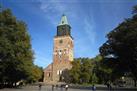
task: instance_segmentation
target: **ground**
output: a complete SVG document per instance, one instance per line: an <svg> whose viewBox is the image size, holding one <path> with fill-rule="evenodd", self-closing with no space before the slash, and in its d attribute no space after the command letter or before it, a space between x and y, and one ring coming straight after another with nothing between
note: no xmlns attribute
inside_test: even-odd
<svg viewBox="0 0 137 91"><path fill-rule="evenodd" d="M12 89L8 88L0 89L0 91L62 91L66 91L65 88L58 88L60 87L56 88L55 86L54 90L52 90L52 86L42 86L41 90L40 90L38 86L27 86L20 88L15 88L17 89L13 88ZM88 88L83 88L85 87L81 88L76 88L78 89L74 88L69 88L68 91L92 91L90 87ZM113 90L111 91L137 91L137 89L134 89L132 88L133 89L129 88L131 89L127 88L117 88L116 90L116 88ZM97 90L95 91L110 91L106 89L108 88L104 87L97 87Z"/></svg>

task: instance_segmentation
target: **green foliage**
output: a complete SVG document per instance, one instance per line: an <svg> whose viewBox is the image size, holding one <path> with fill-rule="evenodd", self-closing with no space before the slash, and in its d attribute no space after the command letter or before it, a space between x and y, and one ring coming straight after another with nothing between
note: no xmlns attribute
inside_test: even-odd
<svg viewBox="0 0 137 91"><path fill-rule="evenodd" d="M89 73L85 71L86 72L82 72L80 75L81 77L80 78L82 83L88 83L90 79L90 74Z"/></svg>
<svg viewBox="0 0 137 91"><path fill-rule="evenodd" d="M90 83L90 81L92 74L92 70L93 66L92 65L92 61L91 60L93 59L85 58L79 58L75 59L72 63L72 68L69 72L71 81L71 83L79 83L83 84L86 83Z"/></svg>
<svg viewBox="0 0 137 91"><path fill-rule="evenodd" d="M77 84L75 83L82 84L88 84L105 83L109 81L113 81L114 76L113 75L115 74L112 74L112 69L108 67L103 63L105 61L102 58L102 56L98 55L94 58L79 58L75 59L72 63L72 69L68 71L67 76L68 76L67 78L69 78L68 81L69 79L69 83L73 83ZM65 78L66 79L66 76Z"/></svg>
<svg viewBox="0 0 137 91"><path fill-rule="evenodd" d="M107 67L111 68L113 72L111 73L115 73L115 76L123 76L126 72L131 73L135 81L136 80L137 80L137 48L137 11L137 6L135 6L134 9L134 14L132 18L129 18L127 19L116 27L116 28L107 34L107 36L108 40L100 47L100 52L103 57L104 61L104 63ZM110 55L114 55L113 56L109 57ZM113 77L116 78L118 77Z"/></svg>
<svg viewBox="0 0 137 91"><path fill-rule="evenodd" d="M110 80L112 79L110 79L112 75L111 76L112 72L112 69L109 68L104 65L103 64L103 60L101 59L97 61L95 61L94 65L93 72L97 78L96 78L98 81L98 83L105 83ZM101 57L101 56L100 55L100 57ZM94 81L93 80L93 82L94 82Z"/></svg>
<svg viewBox="0 0 137 91"><path fill-rule="evenodd" d="M78 61L73 61L72 64L72 69L70 71L70 76L72 80L72 83L78 83L79 82L80 74L80 60L76 60Z"/></svg>
<svg viewBox="0 0 137 91"><path fill-rule="evenodd" d="M62 72L61 78L62 77L63 77L63 81L67 83L71 83L70 72L70 70L66 69Z"/></svg>
<svg viewBox="0 0 137 91"><path fill-rule="evenodd" d="M35 65L33 65L30 69L29 71L28 69L28 76L26 81L29 83L31 83L39 81L41 79L42 79L43 72L42 68L39 67Z"/></svg>
<svg viewBox="0 0 137 91"><path fill-rule="evenodd" d="M92 84L98 83L98 78L94 72L91 78L92 80Z"/></svg>
<svg viewBox="0 0 137 91"><path fill-rule="evenodd" d="M0 83L6 83L4 82L11 84L15 83L21 80L26 80L30 78L31 78L36 81L37 80L40 78L41 74L41 73L40 69L36 66L34 66L33 61L33 52L31 46L30 37L27 31L27 27L25 23L22 21L17 20L15 16L14 17L9 9L5 9L0 11ZM36 73L38 74L35 74ZM34 77L31 77L32 76Z"/></svg>
<svg viewBox="0 0 137 91"><path fill-rule="evenodd" d="M137 6L136 4L133 8L133 14L137 14Z"/></svg>

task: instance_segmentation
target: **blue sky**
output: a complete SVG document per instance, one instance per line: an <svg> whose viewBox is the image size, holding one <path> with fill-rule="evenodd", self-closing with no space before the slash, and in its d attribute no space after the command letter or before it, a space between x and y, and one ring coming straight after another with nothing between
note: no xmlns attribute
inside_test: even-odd
<svg viewBox="0 0 137 91"><path fill-rule="evenodd" d="M32 43L32 47L34 51L35 55L34 54L35 58L34 63L44 68L49 64L52 62L53 42L53 38L56 34L56 28L60 21L61 17L63 13L67 16L68 20L69 23L72 28L72 35L74 39L74 56L75 58L82 57L91 57L89 58L95 57L98 53L99 55L99 48L106 40L105 36L108 32L112 30L120 23L126 18L128 18L132 16L131 11L132 13L132 7L137 4L137 0L0 0L0 1L5 8L10 8L15 16L19 19L24 21L27 25L29 34L31 35Z"/></svg>

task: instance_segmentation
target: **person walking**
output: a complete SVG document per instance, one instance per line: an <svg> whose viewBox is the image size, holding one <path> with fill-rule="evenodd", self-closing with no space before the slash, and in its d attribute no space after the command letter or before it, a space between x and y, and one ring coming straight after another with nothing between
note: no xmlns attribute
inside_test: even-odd
<svg viewBox="0 0 137 91"><path fill-rule="evenodd" d="M39 90L41 90L42 85L40 83L39 86Z"/></svg>
<svg viewBox="0 0 137 91"><path fill-rule="evenodd" d="M65 87L66 91L68 90L68 84L66 84Z"/></svg>
<svg viewBox="0 0 137 91"><path fill-rule="evenodd" d="M112 91L112 86L113 85L109 84L109 90Z"/></svg>
<svg viewBox="0 0 137 91"><path fill-rule="evenodd" d="M54 85L52 85L52 91L54 91Z"/></svg>
<svg viewBox="0 0 137 91"><path fill-rule="evenodd" d="M94 84L92 86L92 91L96 91L96 88Z"/></svg>
<svg viewBox="0 0 137 91"><path fill-rule="evenodd" d="M106 84L109 91L113 90L112 89L112 87L110 83L108 83Z"/></svg>

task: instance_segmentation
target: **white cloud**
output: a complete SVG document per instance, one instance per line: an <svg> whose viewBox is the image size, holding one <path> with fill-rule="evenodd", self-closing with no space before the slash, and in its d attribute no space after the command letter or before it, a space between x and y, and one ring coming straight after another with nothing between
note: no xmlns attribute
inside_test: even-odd
<svg viewBox="0 0 137 91"><path fill-rule="evenodd" d="M65 14L73 19L77 17L76 15L75 8L71 6L73 6L72 1L73 3L73 0L69 2L61 0L60 1L56 0L40 0L41 6L40 4L40 8L45 14L45 16L48 20L49 18L50 23L54 24L54 26L57 26L59 22L59 17L61 17L61 15ZM74 0L76 1L78 0Z"/></svg>
<svg viewBox="0 0 137 91"><path fill-rule="evenodd" d="M50 23L51 23L55 25L56 25L60 22L57 20L57 16L58 17L63 14L66 8L65 7L63 4L57 2L53 2L53 0L52 0L49 2L41 1L41 4L40 9L47 15L45 17L49 19Z"/></svg>
<svg viewBox="0 0 137 91"><path fill-rule="evenodd" d="M95 27L93 17L92 15L88 14L83 11L82 12L82 8L85 8L80 6L79 5L77 1L78 0L72 1L74 0L66 1L62 1L64 0L59 1L55 0L52 0L48 1L50 0L43 1L45 0L40 0L41 3L40 8L45 14L45 18L47 18L51 24L56 27L58 24L60 20L61 15L64 13L68 16L72 24L72 30L73 32L78 33L76 34L74 36L76 37L76 35L78 34L78 35L76 39L79 39L75 41L75 48L77 52L74 53L78 53L76 54L81 55L90 49L91 47L95 42L96 34L94 28ZM81 27L82 29L80 30L73 30L74 29L73 27ZM84 35L85 37L81 37L81 32L82 33L83 33L86 35ZM87 42L89 42L89 43L87 46ZM78 32L79 34L80 32L80 36L79 36ZM85 30L82 30L83 28ZM78 28L75 28L76 29ZM83 34L82 35L83 36Z"/></svg>
<svg viewBox="0 0 137 91"><path fill-rule="evenodd" d="M94 44L96 39L96 33L94 29L95 26L93 20L88 20L90 19L85 18L84 23L84 30L87 36L90 41L91 44Z"/></svg>

